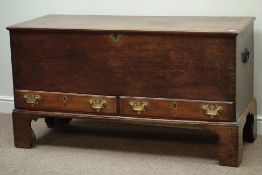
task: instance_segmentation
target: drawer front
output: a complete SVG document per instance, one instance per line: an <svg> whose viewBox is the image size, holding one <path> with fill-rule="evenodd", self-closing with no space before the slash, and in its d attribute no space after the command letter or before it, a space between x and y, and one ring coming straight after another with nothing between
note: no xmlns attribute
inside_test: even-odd
<svg viewBox="0 0 262 175"><path fill-rule="evenodd" d="M212 121L235 121L234 114L234 107L233 103L229 102L215 102L209 101L187 100L170 99L154 98L146 98L120 97L120 114L124 116L131 116L152 118L181 119L203 120Z"/></svg>
<svg viewBox="0 0 262 175"><path fill-rule="evenodd" d="M136 33L120 32L115 35L105 32L59 32L23 31L15 32L11 33L13 69L14 71L14 83L15 89L25 89L56 92L72 92L82 94L105 94L115 96L131 96L161 98L186 99L200 99L214 101L233 101L235 96L235 38L219 36L189 35L179 35L164 33Z"/></svg>
<svg viewBox="0 0 262 175"><path fill-rule="evenodd" d="M16 90L15 93L15 108L19 109L40 110L56 111L75 112L90 113L105 114L116 115L117 110L117 106L116 97L110 96L88 95L80 94L66 93L48 92L38 91Z"/></svg>

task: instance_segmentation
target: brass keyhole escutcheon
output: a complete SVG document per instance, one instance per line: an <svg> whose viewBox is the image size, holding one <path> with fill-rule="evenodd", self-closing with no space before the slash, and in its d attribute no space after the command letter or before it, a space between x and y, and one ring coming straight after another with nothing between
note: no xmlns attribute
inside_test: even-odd
<svg viewBox="0 0 262 175"><path fill-rule="evenodd" d="M130 105L132 110L138 114L141 114L141 112L144 112L148 106L148 102L140 101L133 101L129 102L129 104Z"/></svg>
<svg viewBox="0 0 262 175"><path fill-rule="evenodd" d="M68 100L68 97L67 96L63 96L63 103L66 104Z"/></svg>
<svg viewBox="0 0 262 175"><path fill-rule="evenodd" d="M65 95L63 95L60 99L61 102L65 105L67 105L69 101L69 97Z"/></svg>
<svg viewBox="0 0 262 175"><path fill-rule="evenodd" d="M177 102L171 102L170 106L173 111L176 111L177 109Z"/></svg>
<svg viewBox="0 0 262 175"><path fill-rule="evenodd" d="M118 44L121 40L122 36L121 34L113 33L114 34L110 34L109 37L114 44Z"/></svg>
<svg viewBox="0 0 262 175"><path fill-rule="evenodd" d="M210 119L214 119L215 117L220 115L222 113L223 109L223 107L219 105L212 105L204 104L206 105L202 105L201 108L205 115L208 115Z"/></svg>
<svg viewBox="0 0 262 175"><path fill-rule="evenodd" d="M38 105L40 98L41 100L41 96L40 95L28 94L26 95L24 95L25 100L28 105L29 103L31 107L34 107L37 103Z"/></svg>
<svg viewBox="0 0 262 175"><path fill-rule="evenodd" d="M91 98L90 100L89 98L89 103L92 109L96 111L96 112L100 112L104 109L107 104L107 101L103 99L99 98Z"/></svg>

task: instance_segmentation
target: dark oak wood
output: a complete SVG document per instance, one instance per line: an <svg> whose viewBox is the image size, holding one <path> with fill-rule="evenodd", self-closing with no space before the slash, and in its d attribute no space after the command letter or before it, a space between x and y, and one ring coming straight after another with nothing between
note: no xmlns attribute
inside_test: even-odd
<svg viewBox="0 0 262 175"><path fill-rule="evenodd" d="M110 122L121 122L133 124L153 125L174 127L179 126L200 128L216 134L219 139L218 154L220 165L239 166L243 151L243 141L254 142L256 135L256 102L253 96L253 72L254 62L253 17L132 17L116 16L49 15L9 27L10 35L15 105L13 116L14 137L16 147L29 148L34 144L35 138L31 126L31 121L44 117L48 127L66 126L72 118L89 119ZM143 100L148 102L148 108L139 114L132 111L129 104L130 100ZM91 98L99 98L108 102L102 110L93 110L87 102ZM201 106L206 104L222 107L221 113L218 114L203 112ZM40 101L32 105L26 102L24 95L41 95ZM169 105L176 101L177 110L172 110ZM215 115L212 120L209 115Z"/></svg>
<svg viewBox="0 0 262 175"><path fill-rule="evenodd" d="M238 120L236 126L223 126L223 127L219 125L215 126L206 125L205 127L210 131L213 132L218 135L219 139L218 156L220 165L230 166L234 166L236 167L240 165L242 159L243 149L243 139L246 141L250 142L254 142L256 138L256 125L254 128L253 123L257 118L256 113L256 102L254 98L248 105L247 107L241 115ZM244 129L244 127L247 128L253 128L251 129ZM250 120L253 121L253 122L250 122Z"/></svg>
<svg viewBox="0 0 262 175"><path fill-rule="evenodd" d="M33 118L32 115L24 113L19 113L13 112L13 116L12 114L13 120L13 129L15 146L19 148L31 148L36 141L36 137L31 127L31 122L32 120L36 120L38 118Z"/></svg>
<svg viewBox="0 0 262 175"><path fill-rule="evenodd" d="M131 97L120 97L120 115L126 116L130 116L155 118L159 118L182 119L199 120L218 121L234 121L234 107L233 103L219 102L215 101L215 102L208 101L194 100L169 99L157 98L151 98ZM205 104L212 105L219 105L223 107L223 111L221 115L212 118L204 113L202 109L201 110L202 105L207 105ZM148 107L144 111L139 114L137 112L133 111L131 105L128 103L133 102L142 101L148 103Z"/></svg>
<svg viewBox="0 0 262 175"><path fill-rule="evenodd" d="M134 116L149 117L162 118L162 117L174 119L186 119L199 120L222 121L234 121L234 107L233 103L227 102L216 101L186 100L177 99L155 98L127 97L120 96L119 103L119 114L125 116ZM116 97L108 96L88 95L68 93L49 92L37 91L19 90L15 90L16 102L16 107L20 109L34 110L49 111L71 112L86 113L93 113L104 114L117 115L117 102ZM218 117L212 118L204 113L201 107L206 104L211 105L219 105L223 107L223 112ZM129 103L132 101L143 101L147 102L149 106L147 110L139 114L133 111ZM92 98L100 98L106 100L107 104L104 109L98 112L91 108L89 101ZM41 98L37 104L33 105L27 103L24 96L30 94L39 95ZM55 120L49 123L55 123Z"/></svg>
<svg viewBox="0 0 262 175"><path fill-rule="evenodd" d="M249 102L253 97L253 93L254 65L254 42L253 25L251 25L246 28L237 36L236 41L236 92L235 96L236 108L236 117L240 116L243 111L248 104ZM243 63L242 59L242 55L245 49L246 49L250 52L249 57L247 63Z"/></svg>
<svg viewBox="0 0 262 175"><path fill-rule="evenodd" d="M19 125L14 125L15 141L15 146L23 148L29 148L33 145L34 141L32 134L32 130L30 126L30 122L39 118L43 118L48 117L60 119L63 118L71 118L86 119L100 121L114 122L127 123L139 125L149 125L164 126L175 127L179 126L188 127L196 127L202 129L204 129L217 135L219 139L218 152L219 164L227 166L232 166L237 167L241 162L243 150L243 134L249 137L247 140L251 140L256 138L256 126L252 132L243 129L246 124L248 128L252 127L250 122L245 121L249 119L256 120L256 102L254 98L248 105L242 114L236 122L218 122L202 121L180 120L161 119L149 118L142 118L135 116L131 117L111 116L96 115L86 114L68 113L50 112L34 111L16 110L13 111L13 119L14 123L19 123ZM20 122L20 118L21 119L27 122ZM250 132L247 134L242 132Z"/></svg>
<svg viewBox="0 0 262 175"><path fill-rule="evenodd" d="M235 37L228 37L180 36L165 34L154 34L148 33L144 34L132 33L133 34L122 33L122 38L119 44L114 44L109 37L111 33L84 33L68 32L70 33L44 31L46 32L11 31L11 35L13 64L14 84L17 89L26 90L62 92L119 96L132 96L151 97L204 100L227 101L233 102L235 97L235 78L236 74L235 65Z"/></svg>
<svg viewBox="0 0 262 175"><path fill-rule="evenodd" d="M16 99L15 104L17 108L22 109L33 110L62 111L66 111L84 113L97 113L105 115L106 114L116 115L117 113L117 104L116 97L108 96L101 96L93 95L68 93L50 92L36 91L20 90L16 90L15 93ZM98 112L92 108L89 102L88 101L93 98L97 98L106 100L107 102L106 106L102 110ZM32 106L31 104L26 103L26 101L24 97L24 95L29 95L27 94L39 95L41 98L38 103Z"/></svg>
<svg viewBox="0 0 262 175"><path fill-rule="evenodd" d="M192 32L193 33L211 33L222 34L235 35L242 31L248 25L252 23L256 19L253 17L187 17L165 16L107 16L99 15L95 16L79 15L49 15L32 20L22 23L8 27L11 31L12 29L21 30L31 30L29 29L38 30L66 30L99 31L143 31L150 32L155 31L159 32L186 33Z"/></svg>

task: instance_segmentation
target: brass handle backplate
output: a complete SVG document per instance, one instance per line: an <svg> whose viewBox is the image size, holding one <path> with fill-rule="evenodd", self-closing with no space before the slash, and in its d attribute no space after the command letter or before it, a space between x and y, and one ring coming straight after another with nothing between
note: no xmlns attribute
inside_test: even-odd
<svg viewBox="0 0 262 175"><path fill-rule="evenodd" d="M34 107L34 105L38 104L40 99L41 99L41 96L40 95L28 94L26 95L24 95L24 96L26 103L31 105L31 107Z"/></svg>
<svg viewBox="0 0 262 175"><path fill-rule="evenodd" d="M138 114L141 114L141 112L144 112L148 106L148 102L140 101L133 101L129 102L130 107L131 105L132 110Z"/></svg>
<svg viewBox="0 0 262 175"><path fill-rule="evenodd" d="M104 109L107 104L107 101L103 99L99 98L91 98L89 101L89 103L92 109L96 111L96 112L100 112Z"/></svg>
<svg viewBox="0 0 262 175"><path fill-rule="evenodd" d="M201 108L205 115L207 115L211 118L209 119L214 119L216 115L217 116L219 116L222 112L223 110L222 106L218 105L212 105L204 104L206 105L202 105Z"/></svg>
<svg viewBox="0 0 262 175"><path fill-rule="evenodd" d="M121 34L113 33L114 34L110 34L109 37L114 44L118 44L121 40L122 36Z"/></svg>

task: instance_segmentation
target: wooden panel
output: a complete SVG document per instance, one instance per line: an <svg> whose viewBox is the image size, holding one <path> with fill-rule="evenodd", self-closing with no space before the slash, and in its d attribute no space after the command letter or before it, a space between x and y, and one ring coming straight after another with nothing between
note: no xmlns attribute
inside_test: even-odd
<svg viewBox="0 0 262 175"><path fill-rule="evenodd" d="M254 80L254 48L253 25L248 26L243 32L239 34L237 38L236 59L236 112L238 118L242 113L248 104L251 99L253 98ZM242 60L242 55L245 49L247 49L250 53L248 61L244 64Z"/></svg>
<svg viewBox="0 0 262 175"><path fill-rule="evenodd" d="M25 89L46 91L65 92L119 96L136 96L187 99L218 100L221 101L233 101L235 97L235 38L229 37L185 36L179 36L167 34L162 35L149 33L145 34L133 33L121 33L122 37L119 44L114 44L108 35L111 33L91 33L35 32L12 32L12 53L14 77L14 84L16 89Z"/></svg>
<svg viewBox="0 0 262 175"><path fill-rule="evenodd" d="M143 117L156 118L182 119L200 120L219 121L235 121L234 111L234 107L233 103L229 102L221 102L203 101L197 100L195 101L175 99L150 98L146 98L136 97L138 98L130 97L120 97L120 115L129 116ZM206 104L211 105L220 106L224 109L221 114L212 118L204 113L201 107ZM135 111L133 111L130 102L137 102L139 101L145 102L149 105L145 109L145 111L139 114Z"/></svg>
<svg viewBox="0 0 262 175"><path fill-rule="evenodd" d="M165 126L179 126L205 129L217 135L219 139L218 155L221 165L238 166L241 161L243 146L243 139L253 142L256 136L256 102L253 98L253 54L248 63L242 64L240 60L243 49L247 48L253 52L253 18L229 17L148 17L76 16L48 15L48 16L24 23L9 27L11 31L11 43L13 74L15 98L15 109L13 113L14 140L16 147L29 148L35 143L35 136L31 127L31 120L46 117L51 120L68 121L72 118L77 118L148 125ZM91 108L89 103L91 98L102 99L107 101L105 108L100 112ZM147 104L145 111L135 112L130 106L130 102L143 101ZM202 105L219 106L221 113L213 117L214 109L207 114ZM24 97L31 94L38 95L39 101L33 104ZM114 43L110 37L112 33L120 34L121 38L119 43Z"/></svg>
<svg viewBox="0 0 262 175"><path fill-rule="evenodd" d="M77 15L48 15L43 17L39 18L12 26L8 27L8 29L48 29L71 30L106 30L139 31L152 31L175 32L182 32L180 33L190 32L201 33L199 32L208 33L221 33L235 35L249 24L253 22L255 18L251 17L191 17L159 16L149 17L151 16L99 16Z"/></svg>
<svg viewBox="0 0 262 175"><path fill-rule="evenodd" d="M87 95L81 94L66 93L50 92L34 91L20 90L16 90L15 93L15 108L17 109L38 110L57 111L76 112L87 113L108 114L115 115L117 111L117 106L116 97L108 96ZM104 108L99 112L91 108L89 101L91 98L95 98L102 99L107 101L107 103ZM24 96L26 95L30 95L31 94L40 96L40 99L38 103L34 105L27 103Z"/></svg>

